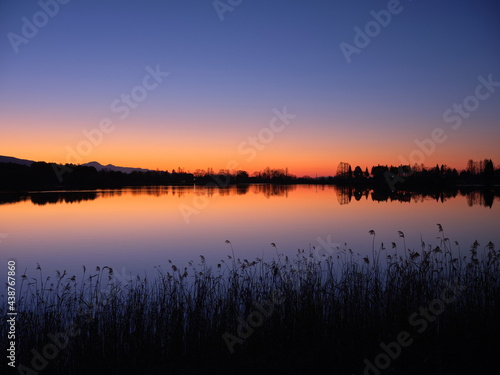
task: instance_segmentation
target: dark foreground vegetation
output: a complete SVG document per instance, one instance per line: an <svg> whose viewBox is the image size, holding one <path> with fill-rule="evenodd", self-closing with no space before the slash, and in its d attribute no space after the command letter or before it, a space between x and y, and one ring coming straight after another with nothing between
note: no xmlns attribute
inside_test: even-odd
<svg viewBox="0 0 500 375"><path fill-rule="evenodd" d="M481 246L476 242L466 251L447 239L439 225L440 246L422 244L418 251L407 249L402 232L399 240L388 249L375 247L375 233L371 231L374 244L369 256L362 258L348 249L313 249L308 253L300 249L294 260L279 254L274 243L270 249L275 254L273 262L239 260L233 256L210 268L202 255L198 264L180 268L168 263L152 280L137 276L130 284L111 283L114 271L107 267L83 270L83 274L71 277L62 272L47 278L39 268L37 278L18 275L18 347L17 360L22 374L35 374L28 369L39 366L38 372L44 374L230 374L263 373L308 374L327 369L332 374L410 374L486 373L490 365L495 362L500 348L500 254L491 243ZM6 325L2 325L1 337L6 337ZM5 340L1 340L1 351L5 353Z"/></svg>

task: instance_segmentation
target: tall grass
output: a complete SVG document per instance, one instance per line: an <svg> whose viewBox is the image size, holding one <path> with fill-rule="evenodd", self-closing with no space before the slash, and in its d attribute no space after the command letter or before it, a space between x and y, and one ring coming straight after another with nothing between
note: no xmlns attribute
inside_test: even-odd
<svg viewBox="0 0 500 375"><path fill-rule="evenodd" d="M83 266L83 273L78 277L59 272L53 278L45 276L39 266L35 279L23 275L18 292L18 361L29 366L33 348L40 352L49 341L48 335L64 332L67 322L74 322L79 331L49 364L46 374L121 373L126 370L138 373L199 373L240 373L261 368L300 373L310 371L325 363L340 373L362 373L364 358L371 358L381 351L379 343L393 341L401 330L409 331L415 342L390 364L393 369L420 368L424 370L439 369L459 372L477 369L498 353L500 329L500 254L491 242L482 249L476 240L467 256L453 256L459 251L457 243L454 250L440 227L440 246L422 244L419 250L410 250L404 242L405 255L398 255L395 242L389 251L382 245L377 251L373 238L372 259L356 255L349 249L338 249L336 254L317 259L311 251L298 250L294 259L279 254L275 243L276 258L271 261L236 259L231 245L232 256L211 268L201 255L200 262L181 268L169 263L167 269L156 267L157 275L151 279L137 275L129 285L108 284L114 272L110 267L97 268L91 273ZM281 291L284 299L243 344L235 346L235 353L231 355L221 336L226 332L236 335L239 317L245 319L255 308L254 303L269 299L275 290ZM440 296L447 283L456 283L466 288L421 335L408 322L409 316ZM2 325L1 337L6 337L6 326ZM5 304L0 313L5 314Z"/></svg>

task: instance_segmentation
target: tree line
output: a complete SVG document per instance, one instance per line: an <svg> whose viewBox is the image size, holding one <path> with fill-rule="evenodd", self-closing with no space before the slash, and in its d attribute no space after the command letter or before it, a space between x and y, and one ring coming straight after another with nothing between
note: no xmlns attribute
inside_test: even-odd
<svg viewBox="0 0 500 375"><path fill-rule="evenodd" d="M232 171L222 169L215 173L210 167L206 170L197 170L193 173L181 169L169 171L154 171L125 173L106 169L98 171L95 167L70 164L63 165L36 161L29 166L11 163L0 163L0 190L13 190L70 188L74 189L87 188L117 188L125 186L184 185L209 185L221 187L237 184L260 183L285 184L330 184L382 188L388 188L392 190L405 189L413 187L443 187L461 185L494 185L500 183L500 168L495 168L491 158L480 161L469 160L465 169L459 172L444 165L428 168L423 165L406 166L402 165L398 166L377 165L363 171L358 165L353 169L349 163L341 162L338 166L335 176L314 178L310 176L299 177L289 173L287 168L283 169L266 168L250 175L247 171L242 170ZM67 173L59 173L62 169Z"/></svg>
<svg viewBox="0 0 500 375"><path fill-rule="evenodd" d="M477 161L470 159L467 163L465 168L459 172L456 168L451 168L443 164L432 167L427 167L423 164L391 166L385 165L372 166L370 173L366 167L364 172L358 165L352 170L351 164L343 162L339 163L335 177L333 179L334 183L341 185L350 185L373 186L380 187L385 186L393 191L400 189L415 188L443 188L460 185L481 185L488 186L500 184L500 168L495 168L493 161L489 159Z"/></svg>
<svg viewBox="0 0 500 375"><path fill-rule="evenodd" d="M103 169L99 171L94 167L70 164L62 165L54 163L36 162L29 166L12 163L0 163L0 190L52 189L59 188L117 188L125 186L181 185L212 185L223 187L236 184L253 183L272 183L279 184L302 183L306 181L313 182L310 178L298 178L294 175L289 174L287 169L274 169L268 168L250 175L246 171L240 170L236 171L222 170L216 173L212 170L204 171L198 170L194 173L184 171L180 168L170 171L135 171L128 173Z"/></svg>

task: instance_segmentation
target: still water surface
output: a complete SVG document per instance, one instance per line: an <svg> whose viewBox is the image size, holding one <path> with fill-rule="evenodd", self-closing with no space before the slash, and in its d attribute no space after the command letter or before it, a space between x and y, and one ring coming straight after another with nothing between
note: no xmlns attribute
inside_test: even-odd
<svg viewBox="0 0 500 375"><path fill-rule="evenodd" d="M88 269L108 265L121 272L155 275L154 266L161 265L164 270L169 268L168 260L184 268L190 259L198 263L202 254L213 266L231 254L231 249L225 241L230 240L237 257L251 261L258 257L269 261L277 254L270 243L275 243L279 252L292 257L299 249L325 254L337 245L341 248L351 249L362 256L371 254L372 240L368 230L375 230L375 248L379 248L382 242L387 250L393 252L391 242L395 242L401 252L403 243L397 231L404 232L407 247L419 250L422 240L427 244L442 246L436 224L441 223L456 252L454 241L458 241L462 255L466 254L474 240L478 241L482 250L489 241L500 245L500 197L473 191L466 193L457 192L439 196L429 196L402 194L396 199L376 195L372 191L356 192L330 186L286 186L252 185L224 189L193 187L158 187L70 192L41 192L18 196L0 194L0 262L5 265L8 259L16 259L19 272L27 270L29 275L37 274L36 267L39 262L45 276L54 274L55 270L67 270L71 274L80 274L84 264Z"/></svg>

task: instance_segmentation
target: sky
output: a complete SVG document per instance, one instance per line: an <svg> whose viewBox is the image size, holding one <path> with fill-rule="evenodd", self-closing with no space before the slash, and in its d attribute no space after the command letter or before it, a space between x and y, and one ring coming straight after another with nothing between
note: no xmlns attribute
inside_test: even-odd
<svg viewBox="0 0 500 375"><path fill-rule="evenodd" d="M58 0L1 0L0 13L0 155L59 163L84 163L92 161L123 166L165 170L240 169L252 172L267 168L288 168L293 175L334 175L340 161L364 167L380 164L444 164L462 170L468 159L492 158L496 166L500 161L500 3L492 0L392 0L388 1L372 0L215 0Z"/></svg>

